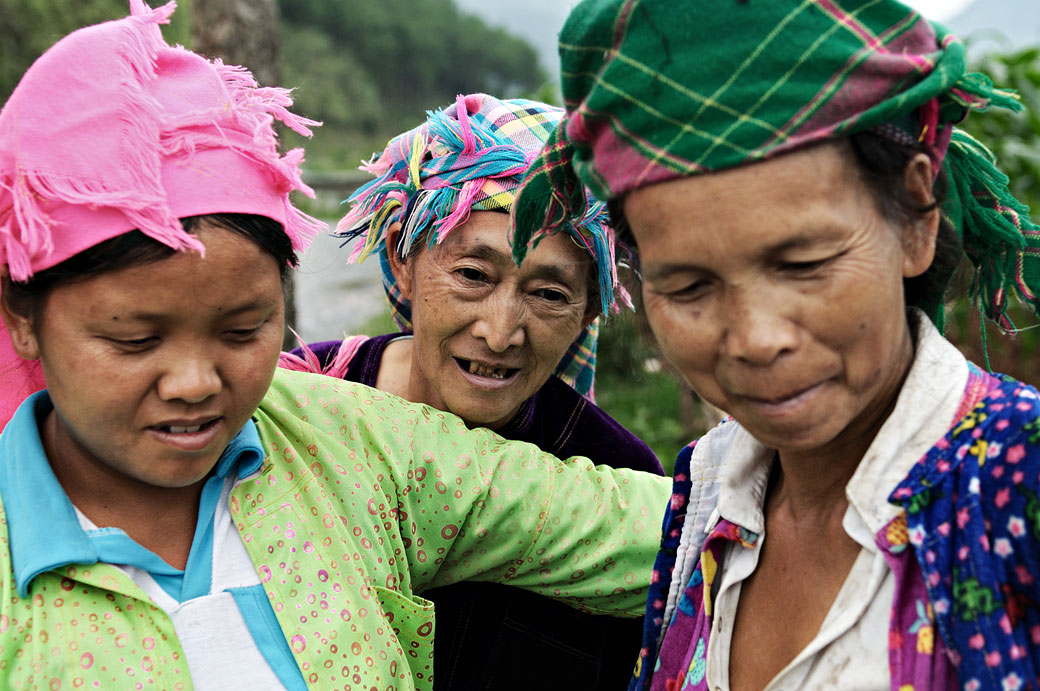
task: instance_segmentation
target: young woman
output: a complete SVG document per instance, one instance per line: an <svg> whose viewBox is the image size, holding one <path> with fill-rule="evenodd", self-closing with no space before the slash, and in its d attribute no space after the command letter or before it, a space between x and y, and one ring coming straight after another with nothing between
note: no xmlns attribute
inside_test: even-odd
<svg viewBox="0 0 1040 691"><path fill-rule="evenodd" d="M283 325L282 278L318 225L298 212L287 196L299 183L300 151L279 156L272 124L276 118L305 133L311 123L286 111L291 102L284 90L258 88L247 73L165 44L159 30L174 4L153 11L135 0L130 17L80 30L59 41L30 68L0 114L0 261L5 269L0 312L7 328L4 403L17 406L0 437L0 688L432 688L433 606L419 594L430 587L470 579L509 582L596 612L638 615L661 504L669 491L656 476L592 466L586 459L558 460L531 447L466 427L457 417L363 387L310 374L275 371ZM47 385L21 402L9 397L18 378L24 391Z"/></svg>
<svg viewBox="0 0 1040 691"><path fill-rule="evenodd" d="M513 261L507 235L510 209L526 168L562 115L562 109L525 99L501 100L485 94L470 94L431 114L423 124L394 138L366 168L377 177L352 196L352 208L339 224L341 234L359 241L349 259L359 261L375 251L383 267L383 284L400 333L313 344L284 359L283 366L308 368L366 384L458 415L471 427L488 427L507 439L525 440L558 457L582 455L597 463L663 474L660 463L649 448L591 401L599 317L632 303L616 279L613 231L607 223L605 205L599 204L538 244L519 267ZM553 688L616 689L625 684L640 646L641 621L582 614L546 598L500 585L465 583L425 593L437 606L437 690ZM545 669L555 669L551 683L545 679Z"/></svg>
<svg viewBox="0 0 1040 691"><path fill-rule="evenodd" d="M974 297L987 317L1005 326L1009 292L1037 308L1039 233L980 143L951 127L973 109L1018 104L981 75L965 74L963 45L898 2L887 0L667 3L644 0L589 0L576 7L561 35L563 90L569 110L518 199L516 250L521 257L530 235L582 207L575 174L626 223L637 248L645 314L665 353L700 395L733 417L680 454L647 614L647 631L633 689L1015 689L1037 687L1040 664L1037 503L1040 481L1040 400L1034 387L975 368L941 335L944 290L964 248L975 266Z"/></svg>

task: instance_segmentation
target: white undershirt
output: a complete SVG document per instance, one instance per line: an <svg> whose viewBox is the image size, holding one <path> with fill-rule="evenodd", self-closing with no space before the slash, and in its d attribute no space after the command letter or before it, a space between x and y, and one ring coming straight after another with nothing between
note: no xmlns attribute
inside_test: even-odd
<svg viewBox="0 0 1040 691"><path fill-rule="evenodd" d="M257 646L234 599L227 589L259 585L260 581L230 514L228 499L234 478L230 476L225 482L214 515L212 581L209 594L180 602L170 596L147 571L133 566L118 565L154 602L169 615L186 656L193 686L200 691L264 691L284 688ZM80 525L86 530L96 530L97 526L77 509Z"/></svg>

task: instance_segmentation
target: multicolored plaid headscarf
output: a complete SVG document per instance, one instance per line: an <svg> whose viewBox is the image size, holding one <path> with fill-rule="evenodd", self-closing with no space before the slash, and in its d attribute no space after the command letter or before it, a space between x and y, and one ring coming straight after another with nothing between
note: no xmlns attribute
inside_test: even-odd
<svg viewBox="0 0 1040 691"><path fill-rule="evenodd" d="M360 262L373 252L379 253L384 286L394 319L402 330L411 329L411 306L399 291L386 254L392 250L406 256L413 243L425 237L430 247L441 242L453 229L466 222L471 210L509 212L525 171L563 115L563 109L524 99L500 100L485 94L458 95L455 105L429 114L425 123L392 139L384 151L361 168L377 177L350 196L351 209L337 226L337 235L350 239L359 238L347 261ZM632 304L626 291L617 281L613 231L608 224L605 204L583 198L580 210L554 226L553 232L567 231L593 257L597 270L603 315L618 311L618 302L630 308ZM560 361L555 374L585 396L592 397L598 324L598 318L586 328ZM387 231L395 221L403 225L400 247L386 247Z"/></svg>
<svg viewBox="0 0 1040 691"><path fill-rule="evenodd" d="M717 0L711 3L673 0L585 0L573 10L560 35L561 77L567 115L533 165L514 209L513 254L520 261L530 244L585 204L581 181L601 200L620 198L628 191L673 178L720 170L771 157L821 141L869 130L898 139L924 143L936 165L944 164L952 184L942 211L962 236L966 252L976 268L971 295L984 314L1005 329L1015 328L1006 315L1008 288L1037 310L1040 305L1040 231L1029 219L1027 208L1012 196L990 153L979 143L951 126L971 111L996 106L1020 110L1014 94L996 89L985 75L966 73L963 43L894 0ZM942 326L942 305L931 316Z"/></svg>

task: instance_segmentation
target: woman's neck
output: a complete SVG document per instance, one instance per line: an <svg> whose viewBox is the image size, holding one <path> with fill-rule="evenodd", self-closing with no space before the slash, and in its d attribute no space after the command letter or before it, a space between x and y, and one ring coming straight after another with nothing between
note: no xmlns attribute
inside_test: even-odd
<svg viewBox="0 0 1040 691"><path fill-rule="evenodd" d="M54 434L53 428L57 423L53 409L42 422L41 437L50 466L73 505L97 526L119 528L140 545L152 551L173 567L183 569L186 565L198 520L199 503L205 479L185 487L168 488L152 486L121 474L102 464L82 462L75 453L63 447L60 441L63 437Z"/></svg>
<svg viewBox="0 0 1040 691"><path fill-rule="evenodd" d="M385 391L414 402L421 403L427 403L411 385L412 359L414 338L402 338L390 341L385 347L381 357L374 388Z"/></svg>

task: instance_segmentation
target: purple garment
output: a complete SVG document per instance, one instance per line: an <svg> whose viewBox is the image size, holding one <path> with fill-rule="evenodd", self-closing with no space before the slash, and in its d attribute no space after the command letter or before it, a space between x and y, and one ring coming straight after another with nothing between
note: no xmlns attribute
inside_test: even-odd
<svg viewBox="0 0 1040 691"><path fill-rule="evenodd" d="M500 584L469 582L429 590L421 594L435 603L434 691L569 689L612 691L625 688L639 654L643 620L591 615L534 593ZM594 463L664 474L661 464L647 445L595 405L553 375L498 432L504 438L530 442L560 458L578 455L591 458ZM342 378L375 387L383 354L389 342L409 334L395 333L374 337L360 344ZM328 341L309 345L323 368L334 360L342 342ZM301 348L292 352L302 357Z"/></svg>

